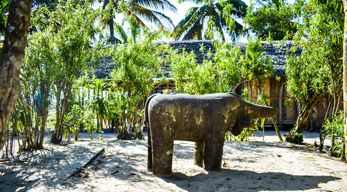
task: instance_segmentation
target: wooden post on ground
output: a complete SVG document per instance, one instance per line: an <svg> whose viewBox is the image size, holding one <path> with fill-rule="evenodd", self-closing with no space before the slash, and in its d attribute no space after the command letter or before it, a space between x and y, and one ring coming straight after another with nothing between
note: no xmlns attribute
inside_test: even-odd
<svg viewBox="0 0 347 192"><path fill-rule="evenodd" d="M283 101L283 97L284 81L286 79L282 78L281 77L279 90L278 97L278 117L279 129L282 130L283 130L283 124L282 120L283 116L283 109L282 105Z"/></svg>

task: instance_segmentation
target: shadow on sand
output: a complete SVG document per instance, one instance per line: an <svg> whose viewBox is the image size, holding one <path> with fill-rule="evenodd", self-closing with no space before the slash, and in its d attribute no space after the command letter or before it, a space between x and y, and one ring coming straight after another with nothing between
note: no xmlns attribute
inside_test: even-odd
<svg viewBox="0 0 347 192"><path fill-rule="evenodd" d="M166 182L174 184L183 190L192 191L235 191L239 190L244 191L297 191L315 189L319 189L318 184L338 180L342 178L330 176L297 175L293 175L279 172L269 172L261 173L245 170L240 170L222 169L220 172L212 171L207 174L201 174L190 177L181 173L175 172L171 178L163 178ZM198 183L194 185L190 183ZM209 184L207 188L207 183Z"/></svg>

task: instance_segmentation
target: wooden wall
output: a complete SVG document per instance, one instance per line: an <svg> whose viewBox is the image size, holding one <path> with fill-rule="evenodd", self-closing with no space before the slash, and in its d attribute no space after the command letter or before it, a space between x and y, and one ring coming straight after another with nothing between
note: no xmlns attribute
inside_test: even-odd
<svg viewBox="0 0 347 192"><path fill-rule="evenodd" d="M290 95L286 88L285 84L286 78L270 78L266 80L264 92L268 97L268 103L277 110L278 114L276 119L279 127L283 130L283 129L287 130L291 129L294 125L298 116L300 108L300 104L292 97ZM323 123L326 111L327 111L329 98L328 99L328 95L319 98L320 101L318 105L311 114L311 116L308 123L313 127L310 128L316 129L320 127ZM248 87L249 91L249 96L252 100L252 102L256 102L258 95L258 93L255 82L248 82L243 85L243 87ZM283 103L288 100L291 100L291 105L287 106ZM272 122L267 120L266 124L272 126Z"/></svg>

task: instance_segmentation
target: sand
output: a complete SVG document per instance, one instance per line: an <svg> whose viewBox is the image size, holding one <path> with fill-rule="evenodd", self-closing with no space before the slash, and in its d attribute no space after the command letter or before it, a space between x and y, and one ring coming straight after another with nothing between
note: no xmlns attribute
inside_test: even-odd
<svg viewBox="0 0 347 192"><path fill-rule="evenodd" d="M157 177L147 170L147 142L143 140L125 141L117 140L114 134L104 134L104 141L97 140L91 141L87 139L87 135L82 135L82 141L72 143L65 146L46 143L44 150L28 153L22 153L18 161L0 162L0 191L110 191L114 192L129 191L236 191L347 191L347 165L336 158L331 158L325 153L318 153L310 147L316 139L318 143L318 133L304 132L306 145L299 146L279 141L274 131L267 131L264 142L260 134L251 138L246 142L237 142L225 141L222 164L224 168L219 172L208 172L193 164L194 143L185 141L175 141L173 158L173 176L169 178ZM83 169L76 169L82 167L104 148L104 152Z"/></svg>

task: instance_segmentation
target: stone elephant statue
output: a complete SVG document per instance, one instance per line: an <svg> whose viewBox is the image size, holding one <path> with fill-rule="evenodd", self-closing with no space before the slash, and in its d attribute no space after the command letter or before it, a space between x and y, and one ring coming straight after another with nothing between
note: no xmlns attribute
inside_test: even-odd
<svg viewBox="0 0 347 192"><path fill-rule="evenodd" d="M152 170L155 175L162 176L170 176L172 172L172 160L174 140L195 141L195 146L194 161L196 165L203 167L208 171L219 171L221 167L223 149L225 134L228 131L235 135L239 135L245 127L251 127L251 119L257 119L274 117L277 113L273 108L258 105L247 102L237 95L232 93L221 93L217 94L197 95L178 94L174 95L163 94L153 95L147 99L145 107L145 125L148 129L148 170Z"/></svg>

